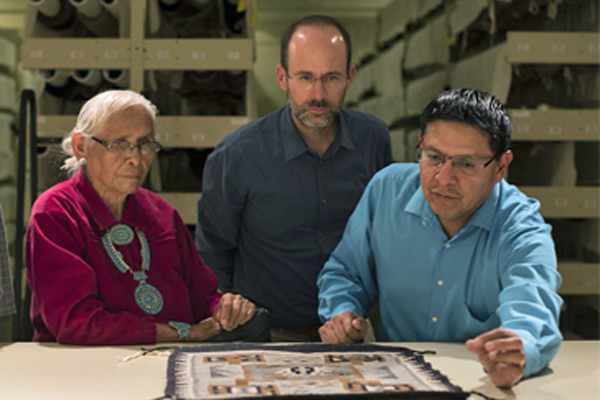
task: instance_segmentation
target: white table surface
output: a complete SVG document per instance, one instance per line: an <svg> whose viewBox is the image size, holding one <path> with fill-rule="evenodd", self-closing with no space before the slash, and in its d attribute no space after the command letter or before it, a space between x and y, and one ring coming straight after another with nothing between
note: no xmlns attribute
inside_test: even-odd
<svg viewBox="0 0 600 400"><path fill-rule="evenodd" d="M166 383L167 356L145 356L126 362L120 360L139 352L140 346L85 347L34 343L0 343L0 399L37 400L43 399L72 400L102 399L149 400L163 396ZM498 390L487 378L475 356L468 352L463 344L451 343L398 343L398 345L417 350L435 350L437 354L424 356L434 367L447 375L453 383L468 391L474 390L499 399L540 400L600 400L600 341L565 341L549 368L537 376L525 380L509 390ZM481 397L471 396L473 400Z"/></svg>

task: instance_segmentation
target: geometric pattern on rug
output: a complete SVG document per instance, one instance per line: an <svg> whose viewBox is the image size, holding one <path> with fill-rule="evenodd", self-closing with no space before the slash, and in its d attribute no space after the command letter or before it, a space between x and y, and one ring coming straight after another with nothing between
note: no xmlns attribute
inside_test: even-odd
<svg viewBox="0 0 600 400"><path fill-rule="evenodd" d="M275 396L291 399L369 399L392 398L430 399L445 398L466 399L469 394L450 382L448 378L425 361L421 353L401 347L364 344L346 345L308 344L268 344L228 343L176 348L169 358L165 396L178 399L256 399Z"/></svg>

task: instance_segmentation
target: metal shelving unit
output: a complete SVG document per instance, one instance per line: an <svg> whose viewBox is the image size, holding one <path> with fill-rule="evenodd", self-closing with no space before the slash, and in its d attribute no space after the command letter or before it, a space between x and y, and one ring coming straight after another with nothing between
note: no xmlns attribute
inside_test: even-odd
<svg viewBox="0 0 600 400"><path fill-rule="evenodd" d="M508 60L511 64L600 64L600 37L594 33L560 32L507 32ZM580 142L600 142L600 114L598 109L513 109L509 111L513 121L513 141ZM538 199L541 204L541 213L546 218L600 218L600 187L576 186L520 186L521 190L529 196ZM560 294L600 294L600 264L580 261L561 261L558 268L563 278L563 284L560 290Z"/></svg>
<svg viewBox="0 0 600 400"><path fill-rule="evenodd" d="M29 6L26 11L25 33L21 48L23 67L31 69L116 69L129 71L129 88L139 92L145 89L146 74L150 71L181 71L224 70L246 71L245 104L245 115L227 116L170 115L157 116L157 139L166 148L213 148L228 134L256 117L251 74L254 58L254 48L252 26L253 9L248 5L245 16L247 38L162 38L146 37L148 23L152 18L156 19L159 11L158 0L130 0L120 10L119 38L48 38L47 28L36 24L38 10ZM50 140L60 138L74 126L76 115L41 114L38 118L38 138ZM190 214L187 202L196 204L200 192L190 193L159 193L181 212L186 223L195 225L195 219ZM159 169L156 165L151 172L151 181L160 187ZM38 93L41 110L47 100L44 93Z"/></svg>

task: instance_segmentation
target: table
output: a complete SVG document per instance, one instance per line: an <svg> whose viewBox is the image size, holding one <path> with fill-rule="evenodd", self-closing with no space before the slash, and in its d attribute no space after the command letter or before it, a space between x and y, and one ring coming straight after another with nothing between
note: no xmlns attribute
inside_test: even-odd
<svg viewBox="0 0 600 400"><path fill-rule="evenodd" d="M167 356L145 356L125 362L120 361L139 352L141 346L86 347L36 343L0 343L0 398L26 400L61 400L132 399L149 400L163 396L166 381ZM468 352L462 343L397 343L402 346L417 350L436 350L436 355L425 355L425 359L448 376L453 383L459 385L466 391L474 390L499 399L540 400L600 400L600 341L564 341L555 360L538 376L527 379L509 390L499 390L491 384L475 356ZM468 400L481 398L472 395Z"/></svg>

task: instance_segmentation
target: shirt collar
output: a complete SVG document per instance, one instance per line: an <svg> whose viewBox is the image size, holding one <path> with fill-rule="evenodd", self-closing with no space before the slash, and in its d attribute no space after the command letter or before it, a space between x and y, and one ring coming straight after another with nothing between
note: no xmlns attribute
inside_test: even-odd
<svg viewBox="0 0 600 400"><path fill-rule="evenodd" d="M82 197L89 213L100 230L105 231L118 223L107 207L104 203L99 195L92 186L83 170L79 170L73 178L75 187ZM139 203L144 201L139 198L138 192L128 196L128 203L123 218L121 222L143 231L146 229L146 221L142 212L142 204Z"/></svg>
<svg viewBox="0 0 600 400"><path fill-rule="evenodd" d="M486 200L473 214L464 228L471 226L475 226L489 231L492 225L499 198L500 184L496 184L493 188L489 196ZM433 211L426 200L421 185L412 196L405 207L405 211L418 216L426 221L433 221L437 216Z"/></svg>
<svg viewBox="0 0 600 400"><path fill-rule="evenodd" d="M310 152L310 150L303 140L296 128L292 118L290 106L286 105L282 110L280 117L280 129L282 136L283 145L285 156L285 161L287 162L297 157L306 152ZM335 140L327 151L324 157L332 156L337 152L340 147L344 147L350 150L354 150L354 146L349 131L349 126L347 120L347 116L342 108L339 115L340 124L338 128L338 133Z"/></svg>

